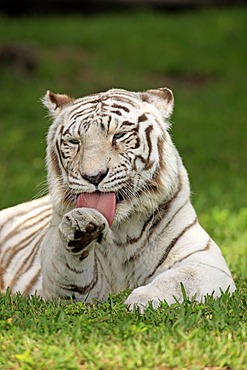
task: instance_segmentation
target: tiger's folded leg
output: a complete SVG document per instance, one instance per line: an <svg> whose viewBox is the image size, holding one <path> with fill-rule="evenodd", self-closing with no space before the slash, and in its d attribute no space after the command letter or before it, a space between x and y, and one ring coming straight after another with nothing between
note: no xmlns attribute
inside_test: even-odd
<svg viewBox="0 0 247 370"><path fill-rule="evenodd" d="M205 296L213 294L214 298L219 297L221 293L229 289L229 293L231 293L236 289L230 273L226 266L226 270L220 269L212 265L191 260L192 261L183 262L175 266L170 269L159 274L150 282L146 285L134 289L125 302L128 308L132 311L136 306L142 314L150 303L154 309L158 308L161 302L165 301L170 305L178 301L181 302L184 300L181 282L189 299L195 298L199 302L204 300Z"/></svg>
<svg viewBox="0 0 247 370"><path fill-rule="evenodd" d="M81 208L72 210L63 216L62 220L54 213L52 222L42 246L42 284L43 298L48 299L56 298L67 299L73 298L76 301L89 301L94 298L103 299L109 294L108 285L101 267L100 254L96 252L99 244L106 236L109 231L109 227L106 220L97 210Z"/></svg>

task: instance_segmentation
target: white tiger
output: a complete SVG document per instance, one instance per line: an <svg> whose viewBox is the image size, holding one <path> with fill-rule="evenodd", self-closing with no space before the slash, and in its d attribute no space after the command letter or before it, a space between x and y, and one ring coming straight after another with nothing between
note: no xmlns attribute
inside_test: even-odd
<svg viewBox="0 0 247 370"><path fill-rule="evenodd" d="M67 299L72 297L76 301L106 300L110 292L117 293L127 288L132 290L125 303L131 309L136 306L143 312L150 301L155 309L165 299L169 304L182 299L181 282L189 298L194 297L199 301L206 295L214 293L215 298L228 288L231 293L235 290L234 282L219 248L199 224L190 200L190 191L187 173L168 132L174 101L172 92L167 87L143 92L131 92L120 89L112 89L105 92L76 99L48 91L43 100L53 119L47 138L47 159L48 179L51 202L49 196L10 208L0 212L0 288L3 293L8 286L14 292L19 291L25 294L37 293L46 299Z"/></svg>

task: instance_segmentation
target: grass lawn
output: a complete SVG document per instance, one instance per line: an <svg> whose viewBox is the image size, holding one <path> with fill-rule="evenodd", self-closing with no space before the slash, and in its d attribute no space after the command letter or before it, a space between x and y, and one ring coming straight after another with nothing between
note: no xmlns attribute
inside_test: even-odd
<svg viewBox="0 0 247 370"><path fill-rule="evenodd" d="M226 294L214 302L210 296L203 305L188 301L168 307L165 303L155 312L150 307L142 317L138 312L129 313L123 303L126 292L109 298L107 302L86 307L81 303L67 305L43 301L36 297L25 299L20 296L0 295L0 369L128 369L245 370L247 361L246 331L247 283L246 254L247 230L246 152L247 148L246 103L247 88L246 8L230 7L175 14L142 12L85 17L30 18L8 19L0 16L0 49L4 44L5 56L0 53L0 209L32 198L46 191L44 158L45 154L45 138L49 122L39 100L47 89L76 97L114 87L138 90L166 86L172 88L175 96L172 135L190 175L193 201L201 223L220 246L233 274L238 290L231 298ZM18 55L11 56L6 45L18 46Z"/></svg>

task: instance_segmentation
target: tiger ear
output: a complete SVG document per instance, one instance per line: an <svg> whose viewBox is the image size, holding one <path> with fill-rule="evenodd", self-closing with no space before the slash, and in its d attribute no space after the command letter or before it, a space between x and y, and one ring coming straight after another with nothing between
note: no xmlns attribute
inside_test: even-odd
<svg viewBox="0 0 247 370"><path fill-rule="evenodd" d="M74 101L74 98L69 97L68 95L62 94L56 94L48 90L44 97L42 98L42 102L45 107L49 110L50 114L54 117L56 117L59 113L61 111L62 107Z"/></svg>
<svg viewBox="0 0 247 370"><path fill-rule="evenodd" d="M164 118L167 119L170 117L173 111L174 103L174 99L173 94L171 90L167 88L159 88L157 89L153 89L145 91L147 92L142 93L142 100L152 104L159 110Z"/></svg>

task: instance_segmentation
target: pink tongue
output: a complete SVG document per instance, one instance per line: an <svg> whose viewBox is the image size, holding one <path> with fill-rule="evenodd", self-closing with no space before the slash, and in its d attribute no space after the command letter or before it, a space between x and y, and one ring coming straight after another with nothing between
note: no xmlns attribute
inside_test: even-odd
<svg viewBox="0 0 247 370"><path fill-rule="evenodd" d="M107 220L110 226L112 225L115 213L116 202L116 198L115 193L105 193L96 192L92 193L81 193L78 198L77 200L76 207L79 208L92 208L98 210Z"/></svg>

